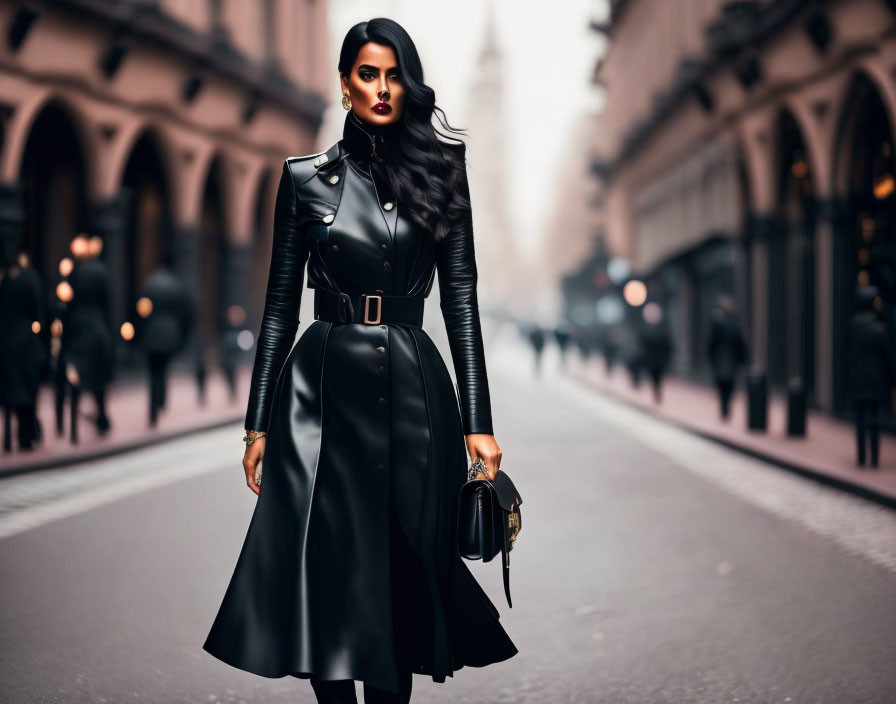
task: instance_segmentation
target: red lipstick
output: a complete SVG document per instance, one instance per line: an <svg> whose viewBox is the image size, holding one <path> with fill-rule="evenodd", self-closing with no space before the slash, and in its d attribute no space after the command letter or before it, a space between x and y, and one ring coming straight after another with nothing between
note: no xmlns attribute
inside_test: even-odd
<svg viewBox="0 0 896 704"><path fill-rule="evenodd" d="M392 107L387 103L379 102L371 108L377 113L385 115L390 113L392 111Z"/></svg>

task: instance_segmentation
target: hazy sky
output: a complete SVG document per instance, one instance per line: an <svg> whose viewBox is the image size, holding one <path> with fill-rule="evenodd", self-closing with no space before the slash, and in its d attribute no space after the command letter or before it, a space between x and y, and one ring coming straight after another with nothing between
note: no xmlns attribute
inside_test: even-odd
<svg viewBox="0 0 896 704"><path fill-rule="evenodd" d="M554 193L553 182L571 122L586 111L595 109L595 95L588 82L600 45L600 37L587 28L590 19L605 12L605 0L570 0L525 4L512 0L493 0L498 41L504 51L507 74L508 195L519 240L525 251L534 252L540 236L541 226ZM331 106L321 133L321 149L339 140L344 117L336 67L343 36L354 23L385 15L405 26L417 46L424 68L426 81L436 92L436 99L453 125L467 127L468 105L465 92L473 76L475 58L481 46L489 2L482 0L455 0L451 3L428 0L331 0L329 23L332 81Z"/></svg>

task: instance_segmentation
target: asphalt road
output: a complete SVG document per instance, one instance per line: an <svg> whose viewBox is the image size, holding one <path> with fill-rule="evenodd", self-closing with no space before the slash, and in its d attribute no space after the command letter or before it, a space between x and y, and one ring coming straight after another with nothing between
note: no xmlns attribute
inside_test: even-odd
<svg viewBox="0 0 896 704"><path fill-rule="evenodd" d="M521 652L509 661L481 669L464 668L443 684L415 676L413 702L608 703L883 703L896 701L896 512L768 466L668 426L582 388L551 369L540 379L530 379L525 354L493 343L490 364L496 435L504 453L503 464L523 496L524 527L512 556L513 610L504 601L498 563L469 565L502 613L502 621ZM239 426L91 464L0 481L0 632L0 702L190 702L314 702L309 684L296 678L266 679L231 668L200 649L235 563L255 500L242 478Z"/></svg>

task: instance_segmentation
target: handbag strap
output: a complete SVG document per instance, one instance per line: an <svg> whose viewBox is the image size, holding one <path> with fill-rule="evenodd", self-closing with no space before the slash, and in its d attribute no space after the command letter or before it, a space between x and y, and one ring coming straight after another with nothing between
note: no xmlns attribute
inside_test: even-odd
<svg viewBox="0 0 896 704"><path fill-rule="evenodd" d="M509 562L510 558L508 549L507 524L504 519L505 511L501 505L499 498L498 490L494 483L486 478L482 481L491 488L492 495L494 499L498 504L500 513L502 518L501 538L502 570L504 589L509 608L512 608L509 581ZM484 465L480 457L468 468L468 482L473 481L475 476L480 473L485 474ZM517 496L517 503L521 503L521 499Z"/></svg>
<svg viewBox="0 0 896 704"><path fill-rule="evenodd" d="M507 550L507 544L506 539L502 539L502 566L504 589L508 605L508 606L512 608L509 583L509 553Z"/></svg>

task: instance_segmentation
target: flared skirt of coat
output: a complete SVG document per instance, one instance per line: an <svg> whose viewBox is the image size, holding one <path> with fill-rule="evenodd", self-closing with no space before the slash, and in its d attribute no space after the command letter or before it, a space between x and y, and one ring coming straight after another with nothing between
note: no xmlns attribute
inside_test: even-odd
<svg viewBox="0 0 896 704"><path fill-rule="evenodd" d="M499 622L499 613L468 569L457 550L457 493L466 478L467 457L455 387L437 347L423 329L397 325L337 324L314 320L291 350L273 392L260 493L237 564L203 649L230 665L262 676L357 680L396 692L398 668L429 675L439 683L465 665L480 667L512 657L518 651Z"/></svg>

